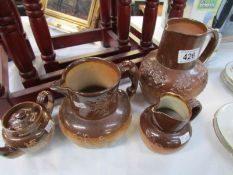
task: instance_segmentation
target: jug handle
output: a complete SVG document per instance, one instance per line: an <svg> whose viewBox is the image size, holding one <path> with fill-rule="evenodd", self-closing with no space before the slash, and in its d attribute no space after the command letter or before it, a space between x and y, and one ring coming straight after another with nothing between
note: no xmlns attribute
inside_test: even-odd
<svg viewBox="0 0 233 175"><path fill-rule="evenodd" d="M201 62L205 63L212 54L218 45L219 43L220 38L220 34L217 29L211 29L213 28L209 29L208 30L208 34L211 35L211 38L209 42L204 50L200 56L199 59Z"/></svg>
<svg viewBox="0 0 233 175"><path fill-rule="evenodd" d="M129 61L124 61L118 64L119 70L120 68L121 74L122 74L126 73L129 78L130 78L131 82L131 86L126 89L127 95L128 93L129 98L132 98L136 92L138 85L139 75L137 66L131 61L127 60Z"/></svg>
<svg viewBox="0 0 233 175"><path fill-rule="evenodd" d="M188 103L192 111L192 115L190 120L192 120L197 117L200 112L201 112L202 108L202 107L201 103L197 100L193 98L189 100L188 99Z"/></svg>
<svg viewBox="0 0 233 175"><path fill-rule="evenodd" d="M54 105L54 99L50 91L41 91L38 95L36 101L36 103L40 104L42 106L46 109L47 109L47 110L51 115Z"/></svg>

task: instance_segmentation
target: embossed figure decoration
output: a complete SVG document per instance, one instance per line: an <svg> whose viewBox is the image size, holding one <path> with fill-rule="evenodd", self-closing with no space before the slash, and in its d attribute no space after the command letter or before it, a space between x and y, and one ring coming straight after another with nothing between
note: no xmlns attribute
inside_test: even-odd
<svg viewBox="0 0 233 175"><path fill-rule="evenodd" d="M208 29L204 24L197 21L184 18L174 18L169 20L164 30L158 50L153 51L146 56L142 62L140 69L140 84L143 94L147 101L152 104L157 102L160 97L160 95L166 92L173 92L181 95L187 99L190 99L197 96L205 87L207 83L208 75L207 69L202 63L208 59L213 52L217 45L219 38L218 32L212 28ZM212 36L206 48L201 52L205 40L207 35Z"/></svg>

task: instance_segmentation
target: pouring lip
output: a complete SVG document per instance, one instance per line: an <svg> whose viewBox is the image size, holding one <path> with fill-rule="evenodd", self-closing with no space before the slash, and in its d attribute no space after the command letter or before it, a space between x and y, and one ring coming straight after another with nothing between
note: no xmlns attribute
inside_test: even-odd
<svg viewBox="0 0 233 175"><path fill-rule="evenodd" d="M36 124L40 121L43 111L43 107L40 105L34 102L29 101L25 101L25 102L20 103L12 107L5 113L4 114L1 120L3 129L7 134L24 134L31 130L36 129L35 124ZM37 116L35 121L34 122L30 124L26 127L22 129L16 130L9 129L7 126L7 124L9 120L15 112L19 110L23 107L26 107L27 105L32 108L34 107L38 107L39 108L39 112Z"/></svg>
<svg viewBox="0 0 233 175"><path fill-rule="evenodd" d="M104 60L100 58L96 57L88 57L76 61L68 65L64 70L62 74L62 76L60 82L60 86L59 88L63 90L67 90L73 93L78 94L85 97L89 97L98 96L107 92L111 90L116 88L119 84L121 77L121 72L119 67L113 63L107 60ZM68 72L74 67L80 64L86 63L89 62L96 62L94 61L100 62L107 65L112 67L117 73L118 75L118 79L115 84L114 84L110 87L100 91L87 93L85 92L75 91L69 87L61 87L62 84L65 83L65 79ZM52 87L51 89L53 89Z"/></svg>
<svg viewBox="0 0 233 175"><path fill-rule="evenodd" d="M182 35L184 35L192 37L201 36L207 33L208 31L208 30L207 26L199 21L195 20L196 19L184 18L177 17L169 19L168 19L167 23L164 28L165 31L174 33ZM190 32L189 34L187 33L180 32L169 30L168 29L169 24L174 23L172 22L176 22L177 21L183 21L191 23L191 24L195 24L195 23L202 27L202 29L204 29L203 33L191 34Z"/></svg>
<svg viewBox="0 0 233 175"><path fill-rule="evenodd" d="M187 120L190 120L192 116L192 111L189 105L188 106L188 101L182 96L176 93L172 92L164 92L166 93L162 93L160 99L160 101L162 97L167 96L172 96L174 98L179 99L183 103L185 107L187 107L189 114L190 115L186 118L182 119L175 119L166 114L167 113L160 112L158 113L162 113L166 115L170 118L174 120L180 121L184 121L183 122ZM157 106L158 110L160 108L158 104L158 108ZM157 110L156 112L158 112Z"/></svg>

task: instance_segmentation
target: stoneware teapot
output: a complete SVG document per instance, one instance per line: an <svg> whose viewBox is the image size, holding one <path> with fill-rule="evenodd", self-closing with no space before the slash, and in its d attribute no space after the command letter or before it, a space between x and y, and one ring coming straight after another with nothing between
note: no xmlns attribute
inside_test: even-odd
<svg viewBox="0 0 233 175"><path fill-rule="evenodd" d="M135 94L138 83L138 70L132 61L126 61L116 65L108 61L97 58L87 58L76 61L67 67L62 75L61 80L56 81L52 84L51 89L61 93L66 96L60 108L59 115L59 125L65 136L75 143L82 146L91 148L92 147L98 147L106 145L121 136L127 129L131 121L131 108L129 99ZM127 73L132 83L130 87L126 91L120 90L118 88L122 73Z"/></svg>
<svg viewBox="0 0 233 175"><path fill-rule="evenodd" d="M200 103L194 99L188 101L181 96L170 92L168 92L163 94L157 103L145 109L140 118L140 131L142 139L147 147L151 149L152 151L162 153L170 153L180 149L190 140L192 133L190 122L192 120L198 115L202 108Z"/></svg>
<svg viewBox="0 0 233 175"><path fill-rule="evenodd" d="M43 91L38 94L36 103L34 102L26 102L20 103L14 106L2 116L2 135L5 142L5 147L0 147L0 155L13 158L22 155L23 153L36 151L46 145L50 140L54 132L54 123L51 117L51 113L53 108L53 97L49 91Z"/></svg>
<svg viewBox="0 0 233 175"><path fill-rule="evenodd" d="M219 35L217 31L213 29L209 29L202 23L194 20L183 18L174 18L169 20L164 30L158 50L153 51L146 55L141 64L139 72L140 72L140 84L142 92L147 101L153 105L164 92L173 92L182 96L187 99L190 99L197 96L206 86L208 77L208 72L203 64L210 56L217 46L219 39ZM208 41L206 36L210 36L210 39L205 48L202 48L206 45L204 43Z"/></svg>

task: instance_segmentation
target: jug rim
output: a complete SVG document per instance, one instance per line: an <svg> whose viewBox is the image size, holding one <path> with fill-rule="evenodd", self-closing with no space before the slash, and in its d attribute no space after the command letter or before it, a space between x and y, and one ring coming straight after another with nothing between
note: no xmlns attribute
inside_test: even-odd
<svg viewBox="0 0 233 175"><path fill-rule="evenodd" d="M161 102L162 98L167 96L169 97L173 97L171 98L176 99L180 101L181 103L182 101L182 105L184 105L186 109L187 107L188 113L188 117L184 118L178 118L180 119L174 118L165 113L158 111L155 112L166 114L165 115L171 119L182 122L186 121L191 119L192 113L192 111L189 105L188 104L187 100L182 96L176 93L172 92L168 91L170 92L166 92L162 93L157 107L159 110L161 107L159 103ZM174 108L173 110L175 111ZM177 110L176 112L178 113Z"/></svg>
<svg viewBox="0 0 233 175"><path fill-rule="evenodd" d="M71 69L80 64L84 64L84 63L97 61L112 67L117 73L118 77L118 80L110 87L100 91L94 92L84 92L76 91L72 89L71 88L66 86L64 87L59 87L62 89L67 90L73 93L78 94L85 97L97 96L105 93L113 89L117 86L118 86L121 78L121 72L119 67L113 63L107 60L104 60L98 57L85 57L87 58L83 58L74 62L73 62L66 67L63 72L62 75L60 82L60 86L61 85L65 83L65 79L67 74Z"/></svg>
<svg viewBox="0 0 233 175"><path fill-rule="evenodd" d="M175 17L175 18L168 19L168 20L164 28L165 31L174 33L182 35L191 36L201 36L207 33L208 31L208 27L206 25L199 21L194 19L186 18ZM168 30L169 23L170 24L174 22L176 22L177 21L182 21L187 22L192 24L196 24L200 26L203 30L203 32L201 33L195 33L197 34L193 33L194 34L181 32L170 30Z"/></svg>

